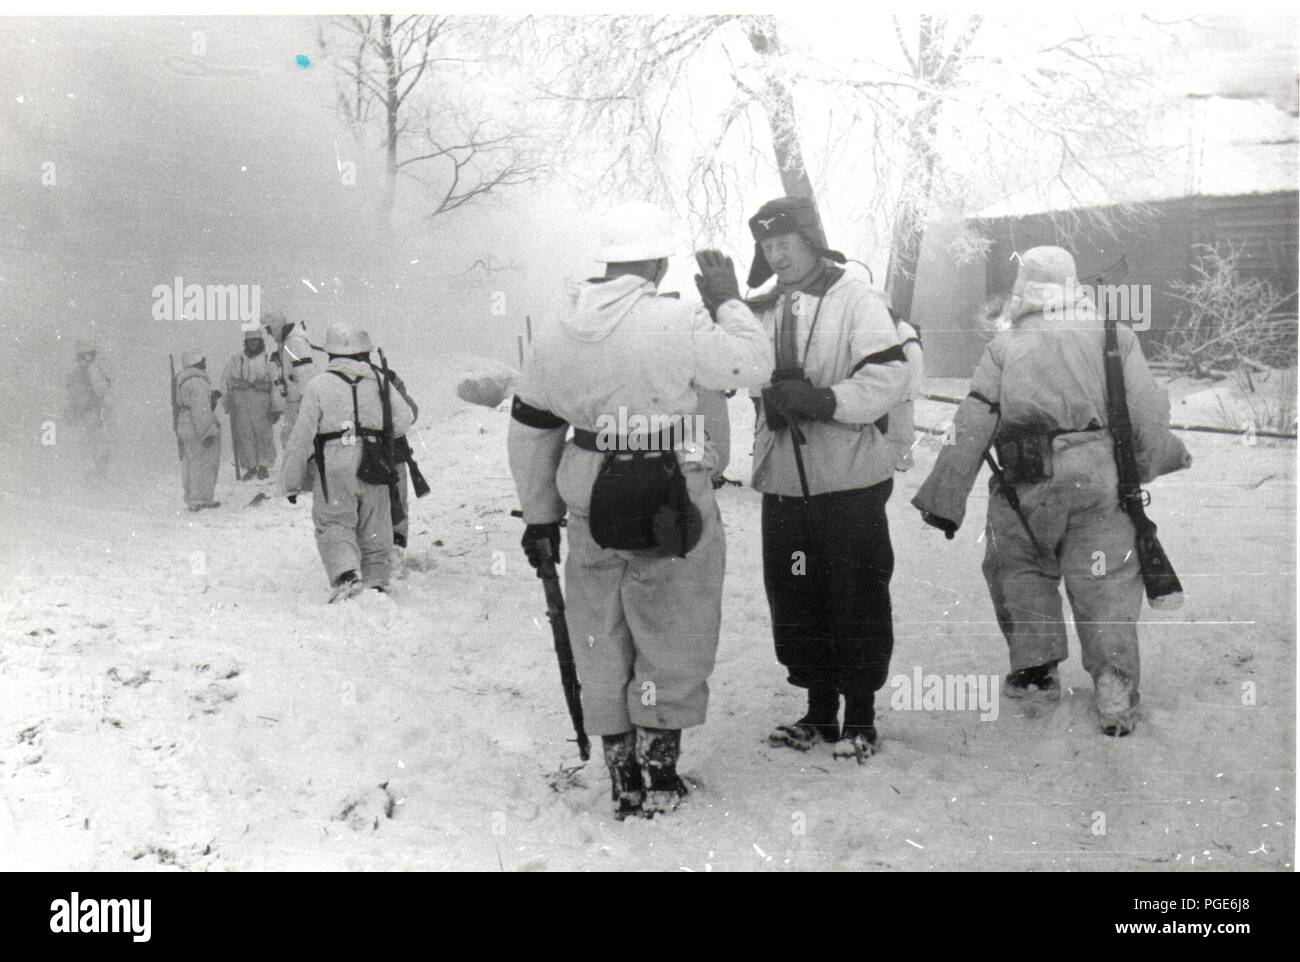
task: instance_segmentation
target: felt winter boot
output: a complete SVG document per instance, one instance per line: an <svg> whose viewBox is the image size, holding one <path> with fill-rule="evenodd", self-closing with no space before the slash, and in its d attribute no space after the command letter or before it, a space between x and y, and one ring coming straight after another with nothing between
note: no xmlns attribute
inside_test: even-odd
<svg viewBox="0 0 1300 962"><path fill-rule="evenodd" d="M836 741L832 751L833 757L837 759L853 758L861 765L878 750L879 744L878 734L874 725L874 692L846 694L844 724L840 739Z"/></svg>
<svg viewBox="0 0 1300 962"><path fill-rule="evenodd" d="M1061 697L1058 662L1049 662L1044 664L1009 673L1004 680L1003 692L1006 697L1017 699L1029 699L1039 701L1059 701Z"/></svg>
<svg viewBox="0 0 1300 962"><path fill-rule="evenodd" d="M1108 668L1103 670L1095 677L1096 702L1103 733L1114 738L1129 735L1136 727L1137 711L1140 695L1129 680L1116 670Z"/></svg>
<svg viewBox="0 0 1300 962"><path fill-rule="evenodd" d="M839 711L839 693L833 689L810 688L807 695L808 708L804 717L793 723L779 725L768 737L769 744L780 747L787 747L806 752L820 740L834 744L840 737L838 717Z"/></svg>
<svg viewBox="0 0 1300 962"><path fill-rule="evenodd" d="M621 821L632 815L641 815L643 796L642 775L636 754L636 735L633 730L616 735L601 736L605 761L611 777L611 796L614 803L614 817Z"/></svg>
<svg viewBox="0 0 1300 962"><path fill-rule="evenodd" d="M353 569L344 572L335 580L332 593L328 603L332 604L341 601L348 600L361 592L364 588L364 584Z"/></svg>
<svg viewBox="0 0 1300 962"><path fill-rule="evenodd" d="M681 731L677 729L659 729L637 727L636 732L636 760L641 770L641 782L644 790L642 809L644 816L649 817L674 811L688 790L676 772L676 766L679 758Z"/></svg>

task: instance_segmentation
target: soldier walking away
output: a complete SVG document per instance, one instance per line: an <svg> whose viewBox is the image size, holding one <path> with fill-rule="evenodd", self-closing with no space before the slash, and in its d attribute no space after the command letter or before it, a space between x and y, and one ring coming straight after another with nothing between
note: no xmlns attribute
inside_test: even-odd
<svg viewBox="0 0 1300 962"><path fill-rule="evenodd" d="M283 412L280 435L282 448L287 447L300 407L303 387L319 369L314 362L313 348L301 323L289 321L280 312L268 312L266 328L278 345L270 356L278 371L276 384L283 400Z"/></svg>
<svg viewBox="0 0 1300 962"><path fill-rule="evenodd" d="M238 480L266 479L276 460L276 452L272 427L283 413L285 400L275 383L278 373L276 366L265 353L265 342L260 328L244 332L243 352L231 356L222 375L224 408L231 418L232 438L237 463L244 471Z"/></svg>
<svg viewBox="0 0 1300 962"><path fill-rule="evenodd" d="M1119 501L1103 358L1104 322L1077 285L1073 255L1059 247L1038 247L1025 252L1004 315L1006 327L989 342L955 418L955 443L945 446L913 502L927 522L952 537L963 521L966 499L993 443L1002 475L990 477L984 572L998 623L1010 649L1010 671L1002 689L1008 697L1054 702L1061 698L1058 664L1069 655L1059 587L1063 580L1073 613L1085 668L1093 679L1102 731L1111 736L1127 735L1136 727L1140 680L1137 626L1144 591L1132 521ZM1168 395L1152 378L1135 335L1127 326L1117 326L1118 343L1139 474L1144 482L1191 465L1191 458L1181 441L1170 432Z"/></svg>
<svg viewBox="0 0 1300 962"><path fill-rule="evenodd" d="M390 421L394 437L408 431L414 415L399 393L384 386L379 370L369 362L373 344L367 332L339 322L328 328L325 347L329 360L325 370L305 385L298 417L282 462L281 490L294 503L299 492L311 490L316 543L332 590L331 602L352 597L368 587L382 592L389 581L393 536L390 489L397 476L389 454L391 438L385 438L385 421Z"/></svg>
<svg viewBox="0 0 1300 962"><path fill-rule="evenodd" d="M627 203L608 212L601 223L600 255L606 273L578 285L572 314L538 337L518 384L509 432L509 456L526 526L522 547L534 569L547 557L559 558L560 522L568 513L569 550L566 567L566 610L587 730L602 737L617 818L675 810L686 788L677 773L682 730L704 723L720 628L725 541L711 481L717 455L710 438L683 439L697 409L697 391L757 387L771 373L771 350L755 318L740 299L732 261L713 251L698 254L705 308L657 294L673 248L667 216L650 204ZM640 431L611 427L636 418L657 426Z"/></svg>
<svg viewBox="0 0 1300 962"><path fill-rule="evenodd" d="M102 478L107 471L110 460L109 432L111 409L110 395L111 383L97 359L97 347L91 340L81 339L74 344L76 366L66 380L66 419L75 430L86 466L87 478Z"/></svg>
<svg viewBox="0 0 1300 962"><path fill-rule="evenodd" d="M863 761L877 749L874 698L887 679L893 644L890 586L894 560L885 507L892 491L896 457L885 435L890 411L905 400L912 379L901 338L882 294L842 267L844 256L828 248L817 210L810 199L786 196L763 205L749 223L756 246L748 284L755 289L776 275L776 288L753 303L768 337L774 340L776 369L769 385L762 390L756 427L753 486L763 494L761 521L764 577L778 661L786 668L790 684L807 692L807 712L797 721L776 726L769 743L805 751L821 740L832 743L834 757ZM844 700L843 728L839 721L840 699Z"/></svg>
<svg viewBox="0 0 1300 962"><path fill-rule="evenodd" d="M206 368L206 357L199 351L187 351L182 356L182 369L176 376L177 396L179 411L176 430L182 445L182 477L185 501L190 511L196 512L205 508L215 508L220 505L213 497L218 474L221 448L221 427L214 410L221 392L212 390Z"/></svg>

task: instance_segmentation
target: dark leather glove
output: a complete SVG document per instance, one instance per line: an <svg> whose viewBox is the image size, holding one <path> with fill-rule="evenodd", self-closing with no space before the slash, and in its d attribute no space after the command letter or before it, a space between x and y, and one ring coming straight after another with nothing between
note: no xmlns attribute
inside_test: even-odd
<svg viewBox="0 0 1300 962"><path fill-rule="evenodd" d="M560 558L560 526L558 522L543 524L527 524L521 543L529 563L534 569L538 568L544 559L544 545L549 547L549 559L558 565Z"/></svg>
<svg viewBox="0 0 1300 962"><path fill-rule="evenodd" d="M925 523L943 531L947 540L952 540L959 527L956 523L928 512L922 510L922 518Z"/></svg>
<svg viewBox="0 0 1300 962"><path fill-rule="evenodd" d="M696 252L696 260L701 272L695 276L696 285L704 304L715 321L717 308L728 300L739 299L739 288L734 265L732 259L716 250L707 249Z"/></svg>
<svg viewBox="0 0 1300 962"><path fill-rule="evenodd" d="M833 416L838 402L832 389L814 387L807 379L782 380L769 388L774 404L778 410L788 418L795 417L814 420L830 420ZM765 402L769 394L765 391Z"/></svg>
<svg viewBox="0 0 1300 962"><path fill-rule="evenodd" d="M779 406L779 395L774 386L770 386L761 390L761 402L767 428L773 432L783 430L789 423Z"/></svg>

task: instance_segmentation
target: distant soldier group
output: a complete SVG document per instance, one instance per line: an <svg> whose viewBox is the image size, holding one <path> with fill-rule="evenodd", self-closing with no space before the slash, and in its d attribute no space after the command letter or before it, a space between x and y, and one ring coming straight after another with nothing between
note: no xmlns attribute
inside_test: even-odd
<svg viewBox="0 0 1300 962"><path fill-rule="evenodd" d="M212 389L202 352L186 351L174 382L175 427L180 451L185 502L191 512L220 506L213 498L219 468L222 429L215 412L219 400L230 420L237 480L268 479L277 459L273 426L282 419L280 488L293 504L302 492L312 491L316 542L332 590L331 601L347 599L367 588L383 591L408 542L408 489L413 483L418 496L429 492L405 437L419 411L401 379L384 364L377 366L370 360L373 347L368 333L344 324L332 325L320 350L311 343L303 327L275 311L265 314L265 330L276 346L268 356L262 328L245 331L242 351L228 358L219 390ZM329 360L323 367L313 359L313 351L324 350Z"/></svg>

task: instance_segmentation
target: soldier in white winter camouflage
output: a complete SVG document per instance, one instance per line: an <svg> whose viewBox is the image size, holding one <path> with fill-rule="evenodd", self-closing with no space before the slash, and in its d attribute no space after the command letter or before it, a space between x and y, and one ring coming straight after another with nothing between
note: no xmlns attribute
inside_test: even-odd
<svg viewBox="0 0 1300 962"><path fill-rule="evenodd" d="M182 355L182 370L176 375L176 391L179 410L176 425L177 434L182 446L182 479L186 505L192 511L218 507L220 503L213 500L220 462L222 430L214 411L219 392L213 391L206 369L206 359L201 352L191 350Z"/></svg>
<svg viewBox="0 0 1300 962"><path fill-rule="evenodd" d="M952 536L964 519L965 503L992 442L1008 487L990 478L984 572L998 623L1010 649L1010 672L1003 685L1006 696L1057 702L1061 696L1058 666L1069 654L1060 594L1062 580L1072 608L1084 666L1093 679L1102 731L1125 736L1137 725L1140 680L1137 625L1144 591L1132 522L1119 501L1103 360L1104 326L1094 306L1077 285L1073 255L1059 247L1038 247L1025 252L1003 318L1004 326L987 347L956 416L953 443L944 446L929 477L912 501L927 522ZM1138 470L1144 482L1191 465L1191 455L1169 429L1169 400L1151 375L1133 330L1120 324L1117 334Z"/></svg>
<svg viewBox="0 0 1300 962"><path fill-rule="evenodd" d="M629 203L610 210L602 222L600 257L606 273L580 284L571 314L539 335L517 386L509 435L510 462L526 524L523 546L534 568L559 555L560 522L568 513L567 615L587 728L602 737L616 817L653 816L675 810L685 787L677 773L682 730L704 723L720 628L726 538L712 487L718 452L710 437L684 437L680 426L694 423L700 391L756 387L769 377L772 351L752 313L740 299L732 262L713 251L700 253L702 307L657 293L674 247L666 215L649 204ZM621 414L668 419L668 428L602 439L601 424Z"/></svg>

